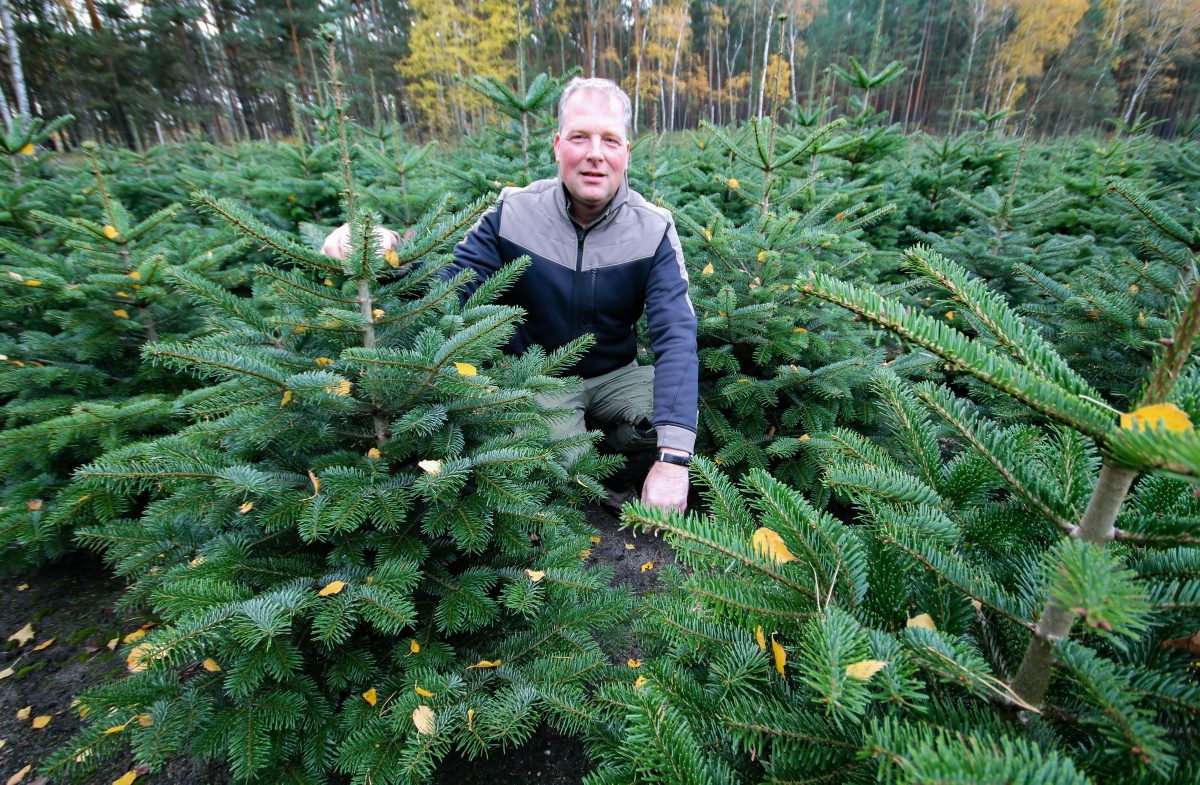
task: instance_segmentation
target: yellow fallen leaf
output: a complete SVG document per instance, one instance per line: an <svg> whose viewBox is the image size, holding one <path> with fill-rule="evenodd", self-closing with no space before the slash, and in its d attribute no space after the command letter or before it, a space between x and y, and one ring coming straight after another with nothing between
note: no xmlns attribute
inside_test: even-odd
<svg viewBox="0 0 1200 785"><path fill-rule="evenodd" d="M979 612L982 608L982 603L977 600L971 600L972 606Z"/></svg>
<svg viewBox="0 0 1200 785"><path fill-rule="evenodd" d="M378 319L387 314L383 309L378 309L373 309L372 314L373 318Z"/></svg>
<svg viewBox="0 0 1200 785"><path fill-rule="evenodd" d="M56 638L51 638L39 644L32 649L32 651L39 651L43 650L47 648L55 642Z"/></svg>
<svg viewBox="0 0 1200 785"><path fill-rule="evenodd" d="M758 645L761 650L766 650L766 645L764 632L762 626L760 625L756 627L755 635L755 639Z"/></svg>
<svg viewBox="0 0 1200 785"><path fill-rule="evenodd" d="M374 707L377 702L377 693L375 688L372 688L362 694L363 699L371 706Z"/></svg>
<svg viewBox="0 0 1200 785"><path fill-rule="evenodd" d="M739 187L739 181L735 178L731 178L727 181L730 188L735 189Z"/></svg>
<svg viewBox="0 0 1200 785"><path fill-rule="evenodd" d="M0 680L2 680L12 676L14 672L14 668L10 667L0 671Z"/></svg>
<svg viewBox="0 0 1200 785"><path fill-rule="evenodd" d="M643 661L631 658L627 660L627 665L632 668L636 669L642 667L642 662Z"/></svg>
<svg viewBox="0 0 1200 785"><path fill-rule="evenodd" d="M420 652L420 645L414 638L410 643L410 652L415 654Z"/></svg>
<svg viewBox="0 0 1200 785"><path fill-rule="evenodd" d="M601 538L597 536L592 536L589 538L592 543L596 543L597 544L601 542Z"/></svg>
<svg viewBox="0 0 1200 785"><path fill-rule="evenodd" d="M641 565L640 569L643 573L654 568L654 563L651 561Z"/></svg>
<svg viewBox="0 0 1200 785"><path fill-rule="evenodd" d="M591 556L591 550L587 549L580 552L580 556L579 557L581 561L584 561Z"/></svg>
<svg viewBox="0 0 1200 785"><path fill-rule="evenodd" d="M435 693L425 690L419 686L415 686L415 691L419 696L424 697L434 697Z"/></svg>
<svg viewBox="0 0 1200 785"><path fill-rule="evenodd" d="M216 661L211 658L207 658L202 662L202 666L206 671L213 672L217 672L221 671L221 667Z"/></svg>
<svg viewBox="0 0 1200 785"><path fill-rule="evenodd" d="M936 626L931 617L928 613L922 613L915 617L908 618L906 627L917 627L933 631L936 631Z"/></svg>
<svg viewBox="0 0 1200 785"><path fill-rule="evenodd" d="M91 756L93 751L91 748L87 748L74 755L72 759L76 762L81 763Z"/></svg>
<svg viewBox="0 0 1200 785"><path fill-rule="evenodd" d="M545 572L527 569L523 572L530 580L532 582L540 582L545 576Z"/></svg>
<svg viewBox="0 0 1200 785"><path fill-rule="evenodd" d="M774 531L768 528L762 527L757 530L753 536L752 541L755 551L761 554L769 560L777 564L796 561L796 557L790 552L779 535Z"/></svg>
<svg viewBox="0 0 1200 785"><path fill-rule="evenodd" d="M435 726L435 716L433 710L428 706L424 705L420 705L413 712L412 716L414 724L419 734L432 734Z"/></svg>
<svg viewBox="0 0 1200 785"><path fill-rule="evenodd" d="M381 451L377 448L373 447L368 450L366 454L369 459L376 460L381 460Z"/></svg>
<svg viewBox="0 0 1200 785"><path fill-rule="evenodd" d="M424 461L419 461L417 465L428 474L433 475L439 474L441 471L442 464L440 460L422 460Z"/></svg>
<svg viewBox="0 0 1200 785"><path fill-rule="evenodd" d="M334 283L331 278L328 278L324 279L323 284L326 286L333 287Z"/></svg>
<svg viewBox="0 0 1200 785"><path fill-rule="evenodd" d="M114 650L116 646L120 641L120 636L113 638L107 642L106 646L110 651Z"/></svg>
<svg viewBox="0 0 1200 785"><path fill-rule="evenodd" d="M384 253L384 257L387 263L393 268L397 268L400 264L399 258L395 251L391 249L387 249Z"/></svg>
<svg viewBox="0 0 1200 785"><path fill-rule="evenodd" d="M624 546L626 550L635 550L635 546L631 544L627 543Z"/></svg>
<svg viewBox="0 0 1200 785"><path fill-rule="evenodd" d="M712 235L710 231L706 230L705 231L705 235L706 239L711 239Z"/></svg>
<svg viewBox="0 0 1200 785"><path fill-rule="evenodd" d="M806 434L802 434L798 439L798 441L805 442L803 441L808 441L811 439L810 435Z"/></svg>
<svg viewBox="0 0 1200 785"><path fill-rule="evenodd" d="M29 719L31 713L32 707L28 706L24 708L17 711L15 715L17 720L22 721Z"/></svg>
<svg viewBox="0 0 1200 785"><path fill-rule="evenodd" d="M327 596L336 594L343 590L346 585L345 583L339 580L334 580L328 584L318 592L319 596Z"/></svg>
<svg viewBox="0 0 1200 785"><path fill-rule="evenodd" d="M839 221L843 219L844 217L844 212L840 212L835 216L835 221Z"/></svg>
<svg viewBox="0 0 1200 785"><path fill-rule="evenodd" d="M710 275L714 273L714 267L712 263L704 265L706 266L701 271L703 275Z"/></svg>
<svg viewBox="0 0 1200 785"><path fill-rule="evenodd" d="M140 281L142 277L139 271L135 270L128 273L128 277L136 281Z"/></svg>
<svg viewBox="0 0 1200 785"><path fill-rule="evenodd" d="M21 782L24 778L32 769L32 765L27 765L8 779L6 785L16 785Z"/></svg>
<svg viewBox="0 0 1200 785"><path fill-rule="evenodd" d="M44 729L50 722L53 716L49 715L42 715L35 718L34 719L31 724L34 729Z"/></svg>
<svg viewBox="0 0 1200 785"><path fill-rule="evenodd" d="M110 225L105 225L103 228L103 232L106 238L113 240L117 239L119 236L119 232L114 226Z"/></svg>
<svg viewBox="0 0 1200 785"><path fill-rule="evenodd" d="M123 643L131 643L136 641L145 636L147 633L145 629L139 629L123 637Z"/></svg>
<svg viewBox="0 0 1200 785"><path fill-rule="evenodd" d="M18 153L23 155L30 156L34 155L34 145L31 143L27 143L18 150Z"/></svg>
<svg viewBox="0 0 1200 785"><path fill-rule="evenodd" d="M284 393L281 399L280 408L286 406L292 399L292 391L288 390L284 392Z"/></svg>
<svg viewBox="0 0 1200 785"><path fill-rule="evenodd" d="M7 641L17 641L18 646L23 646L36 636L32 628L32 623L28 623L15 633L8 637Z"/></svg>
<svg viewBox="0 0 1200 785"><path fill-rule="evenodd" d="M870 660L864 660L859 662L851 664L846 667L846 674L852 678L865 681L887 665L890 661Z"/></svg>
<svg viewBox="0 0 1200 785"><path fill-rule="evenodd" d="M246 514L252 510L254 506L252 502L247 501L238 506L238 512L241 514Z"/></svg>
<svg viewBox="0 0 1200 785"><path fill-rule="evenodd" d="M467 715L467 726L469 732L473 732L473 718L475 713L475 709L469 709Z"/></svg>
<svg viewBox="0 0 1200 785"><path fill-rule="evenodd" d="M102 735L110 735L121 731L125 729L129 722L118 726L114 726L109 728L104 731Z"/></svg>
<svg viewBox="0 0 1200 785"><path fill-rule="evenodd" d="M760 251L757 256L757 260L759 261L763 261L766 259L767 255L765 251Z"/></svg>
<svg viewBox="0 0 1200 785"><path fill-rule="evenodd" d="M127 668L130 672L135 673L142 672L146 670L148 666L147 660L155 658L148 654L149 644L143 643L136 646L132 649L127 657Z"/></svg>
<svg viewBox="0 0 1200 785"><path fill-rule="evenodd" d="M112 312L114 315L122 319L130 319L128 312L124 309L114 309Z"/></svg>
<svg viewBox="0 0 1200 785"><path fill-rule="evenodd" d="M955 313L953 310L946 312L945 318L949 321L951 321L954 319Z"/></svg>
<svg viewBox="0 0 1200 785"><path fill-rule="evenodd" d="M477 370L475 366L467 363L455 362L455 366L458 372L462 376L477 375Z"/></svg>
<svg viewBox="0 0 1200 785"><path fill-rule="evenodd" d="M23 283L27 286L34 287L39 287L42 285L41 281L30 279Z"/></svg>
<svg viewBox="0 0 1200 785"><path fill-rule="evenodd" d="M319 494L321 483L319 478L309 469L308 474L311 483L314 489L314 496Z"/></svg>
<svg viewBox="0 0 1200 785"><path fill-rule="evenodd" d="M782 677L786 678L785 667L787 656L783 647L774 640L774 632L771 637L771 644L773 652L775 668Z"/></svg>
<svg viewBox="0 0 1200 785"><path fill-rule="evenodd" d="M352 387L352 383L348 380L342 379L339 383L325 388L325 392L340 397L347 395L350 391Z"/></svg>
<svg viewBox="0 0 1200 785"><path fill-rule="evenodd" d="M647 683L647 678L640 676L635 680L634 685L636 687L640 687Z"/></svg>
<svg viewBox="0 0 1200 785"><path fill-rule="evenodd" d="M138 775L136 770L130 770L112 783L112 785L132 785Z"/></svg>
<svg viewBox="0 0 1200 785"><path fill-rule="evenodd" d="M335 363L336 361L330 358L324 356L316 358L315 363L319 366L325 366L330 365Z"/></svg>
<svg viewBox="0 0 1200 785"><path fill-rule="evenodd" d="M6 740L2 739L0 739L0 749L1 749L7 744Z"/></svg>
<svg viewBox="0 0 1200 785"><path fill-rule="evenodd" d="M805 333L807 332L806 328L797 328L793 329L793 332L798 333Z"/></svg>
<svg viewBox="0 0 1200 785"><path fill-rule="evenodd" d="M468 670L476 668L491 668L501 666L501 660L492 661L482 660L479 662L466 668Z"/></svg>
<svg viewBox="0 0 1200 785"><path fill-rule="evenodd" d="M1187 414L1171 403L1164 403L1139 408L1128 414L1121 414L1120 423L1121 428L1135 431L1156 428L1160 422L1169 432L1184 432L1192 429L1192 424Z"/></svg>
<svg viewBox="0 0 1200 785"><path fill-rule="evenodd" d="M151 715L147 714L138 714L136 718L140 727L150 727L153 723L153 719Z"/></svg>

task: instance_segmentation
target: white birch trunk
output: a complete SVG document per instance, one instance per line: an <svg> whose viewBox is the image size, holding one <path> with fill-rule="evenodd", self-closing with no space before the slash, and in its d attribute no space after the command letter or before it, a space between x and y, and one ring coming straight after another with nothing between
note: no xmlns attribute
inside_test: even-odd
<svg viewBox="0 0 1200 785"><path fill-rule="evenodd" d="M679 28L675 50L672 74L672 82L670 112L670 127L673 131L675 124L675 117L677 86L677 71L680 57L681 45L686 23L688 16L684 12L684 8L681 4L681 14Z"/></svg>
<svg viewBox="0 0 1200 785"><path fill-rule="evenodd" d="M771 8L768 17L768 23L764 40L764 45L762 65L762 72L760 80L760 87L757 116L761 119L763 117L764 107L765 89L767 76L771 31L774 18L776 2L772 0Z"/></svg>
<svg viewBox="0 0 1200 785"><path fill-rule="evenodd" d="M19 44L10 14L7 0L0 0L0 25L3 29L8 51L15 100L17 107L17 113L27 117L31 116L20 57Z"/></svg>

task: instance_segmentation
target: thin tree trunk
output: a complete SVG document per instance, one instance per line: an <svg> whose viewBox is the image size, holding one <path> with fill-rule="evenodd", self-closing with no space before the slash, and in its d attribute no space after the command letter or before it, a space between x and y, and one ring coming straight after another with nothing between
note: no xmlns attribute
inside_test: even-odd
<svg viewBox="0 0 1200 785"><path fill-rule="evenodd" d="M760 119L763 117L765 92L767 77L771 30L775 12L776 0L772 0L770 11L768 15L768 23L764 39L764 44L762 64L762 73L760 81L760 86L757 115Z"/></svg>
<svg viewBox="0 0 1200 785"><path fill-rule="evenodd" d="M31 116L23 69L20 58L19 43L8 8L8 0L0 0L0 25L3 29L6 41L15 101L18 113L27 117Z"/></svg>
<svg viewBox="0 0 1200 785"><path fill-rule="evenodd" d="M672 80L670 114L668 118L669 128L674 131L675 125L676 98L677 92L677 76L682 40L688 16L685 10L685 6L681 5L680 9L681 13L679 28L675 50L672 74Z"/></svg>

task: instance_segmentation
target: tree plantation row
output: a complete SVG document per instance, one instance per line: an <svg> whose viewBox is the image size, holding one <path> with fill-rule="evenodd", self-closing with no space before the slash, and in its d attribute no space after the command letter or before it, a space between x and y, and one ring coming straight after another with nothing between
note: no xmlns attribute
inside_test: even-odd
<svg viewBox="0 0 1200 785"><path fill-rule="evenodd" d="M985 115L954 136L907 133L866 96L897 79L897 69L846 69L847 102L797 104L779 115L634 141L629 184L675 214L699 324L700 434L690 476L704 503L684 514L626 503L623 524L667 538L682 562L661 570L659 590L637 600L588 555L594 533L582 514L622 459L553 435L534 396L580 384L564 374L588 343L510 357L500 350L522 313L495 300L524 269L511 264L464 300L436 271L500 188L554 175L549 110L565 80L541 75L516 89L495 78L464 82L504 122L454 144L412 144L397 120L353 117L331 53L327 101L291 98L294 139L217 147L193 141L134 152L91 145L57 158L44 143L68 121L17 120L0 148L0 402L0 546L5 566L49 564L70 547L95 549L130 586L123 601L160 621L121 648L130 676L76 697L84 729L40 769L52 781L72 781L128 748L153 771L178 756L223 760L236 782L401 783L426 780L446 754L493 755L526 741L542 721L586 741L600 783L970 782L979 783L1189 782L1200 779L1196 733L1200 568L1200 369L1197 365L1200 154L1190 123L1169 143L1132 124L1119 133L1036 142L1001 134ZM352 252L339 261L318 252L326 233L349 220ZM411 236L380 254L373 226L411 230ZM643 658L613 665L613 652L632 635Z"/></svg>

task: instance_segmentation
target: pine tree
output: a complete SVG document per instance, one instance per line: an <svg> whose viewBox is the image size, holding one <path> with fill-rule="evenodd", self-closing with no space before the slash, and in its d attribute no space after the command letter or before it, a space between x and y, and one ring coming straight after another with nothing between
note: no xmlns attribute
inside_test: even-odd
<svg viewBox="0 0 1200 785"><path fill-rule="evenodd" d="M565 459L596 436L553 442L534 395L572 384L551 375L575 362L587 342L510 358L500 351L520 311L490 303L524 268L515 264L493 276L464 301L457 291L466 274L443 280L444 252L485 206L482 200L461 212L430 211L419 219L412 240L381 256L376 244L377 217L363 207L352 172L345 114L331 48L330 64L351 251L345 262L326 257L253 217L234 200L197 193L196 202L275 254L276 263L257 267L253 299L239 298L183 270L172 280L207 312L208 329L191 339L153 344L143 351L149 363L201 374L211 383L178 402L189 423L158 440L113 449L81 471L79 489L146 501L130 514L109 515L79 534L133 583L126 602L151 607L163 621L128 652L131 678L83 693L76 703L89 725L43 769L48 777L66 776L130 743L139 760L154 769L179 754L225 759L238 782L325 782L345 774L354 782L419 782L451 748L473 757L520 743L544 720L577 733L596 719L586 689L610 670L598 642L627 614L629 593L608 588L610 570L583 568L590 531L576 505L600 492L595 479L614 467L589 449L567 466Z"/></svg>

